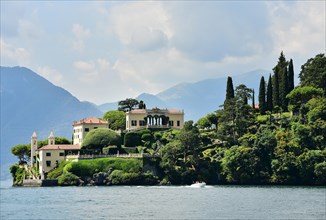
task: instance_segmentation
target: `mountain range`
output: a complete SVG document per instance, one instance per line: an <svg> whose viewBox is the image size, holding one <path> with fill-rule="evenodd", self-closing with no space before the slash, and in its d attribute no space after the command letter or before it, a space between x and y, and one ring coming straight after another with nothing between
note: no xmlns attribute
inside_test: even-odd
<svg viewBox="0 0 326 220"><path fill-rule="evenodd" d="M71 139L72 133L72 123L83 118L93 116L98 117L102 117L105 112L109 110L116 110L119 102L107 103L97 106L90 102L82 102L67 91L60 87L56 86L31 70L23 67L0 67L1 77L1 152L1 179L5 179L9 177L8 167L17 160L10 152L11 147L23 143L29 143L33 131L36 131L40 140L46 139L52 130L56 135ZM224 102L226 85L226 76L220 78L208 79L193 83L184 83L178 84L155 95L146 93L141 94L135 98L139 100L143 100L148 108L158 107L165 108L183 109L185 113L185 120L192 120L196 121L201 117L218 109L220 105ZM268 71L264 70L256 70L232 77L235 88L238 84L245 84L250 88L254 88L257 94L261 76L267 77Z"/></svg>

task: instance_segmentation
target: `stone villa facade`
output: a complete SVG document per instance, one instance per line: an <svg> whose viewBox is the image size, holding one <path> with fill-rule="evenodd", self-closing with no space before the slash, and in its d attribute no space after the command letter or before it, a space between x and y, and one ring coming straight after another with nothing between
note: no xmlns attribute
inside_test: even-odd
<svg viewBox="0 0 326 220"><path fill-rule="evenodd" d="M182 129L184 124L184 112L178 110L164 109L155 108L151 109L138 109L132 110L126 113L126 130L129 131L144 129L149 128L167 128Z"/></svg>

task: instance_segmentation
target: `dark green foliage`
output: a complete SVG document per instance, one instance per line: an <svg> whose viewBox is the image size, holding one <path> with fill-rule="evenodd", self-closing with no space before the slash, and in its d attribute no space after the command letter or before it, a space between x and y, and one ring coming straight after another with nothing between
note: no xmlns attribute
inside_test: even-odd
<svg viewBox="0 0 326 220"><path fill-rule="evenodd" d="M121 144L121 137L117 133L110 129L103 128L99 128L97 129L91 130L86 136L81 146L82 149L93 149L102 151L102 148L105 147L113 145L120 146Z"/></svg>
<svg viewBox="0 0 326 220"><path fill-rule="evenodd" d="M19 164L15 164L10 167L10 172L13 178L13 185L21 185L23 182L23 180L26 174L25 169L21 167L20 166Z"/></svg>
<svg viewBox="0 0 326 220"><path fill-rule="evenodd" d="M56 168L47 174L47 179L56 179L63 174L63 170L66 165L66 164L70 163L66 161L61 161L57 168Z"/></svg>
<svg viewBox="0 0 326 220"><path fill-rule="evenodd" d="M22 163L27 163L25 162L29 161L31 153L31 145L29 144L20 144L11 148L11 153L16 156L18 157L20 165Z"/></svg>
<svg viewBox="0 0 326 220"><path fill-rule="evenodd" d="M101 159L85 160L70 163L65 166L64 170L72 173L78 176L79 177L88 177L92 176L100 171L103 172L107 172L110 170L121 170L125 172L135 172L137 173L141 171L141 169L142 165L140 160L135 159L113 158L99 158Z"/></svg>
<svg viewBox="0 0 326 220"><path fill-rule="evenodd" d="M288 94L287 97L289 100L289 109L295 112L299 112L299 110L302 106L302 105L306 103L311 99L315 97L321 97L323 93L322 89L319 89L309 86L302 87L300 86L298 87L297 87Z"/></svg>
<svg viewBox="0 0 326 220"><path fill-rule="evenodd" d="M299 77L301 82L301 86L314 86L312 87L323 89L325 94L326 88L326 59L325 54L319 54L312 58L308 59L306 63L305 64L301 66L301 71L299 75Z"/></svg>
<svg viewBox="0 0 326 220"><path fill-rule="evenodd" d="M113 130L125 130L126 122L126 116L125 112L116 110L112 110L114 111L109 111L104 114L103 119L107 120L109 123L109 128Z"/></svg>
<svg viewBox="0 0 326 220"><path fill-rule="evenodd" d="M280 98L280 107L281 107L283 111L287 111L287 107L288 103L286 96L289 92L288 75L286 67L285 68L282 73L281 78L279 94Z"/></svg>
<svg viewBox="0 0 326 220"><path fill-rule="evenodd" d="M316 177L316 183L322 185L326 186L326 162L324 158L324 161L315 165L314 173Z"/></svg>
<svg viewBox="0 0 326 220"><path fill-rule="evenodd" d="M275 72L273 76L273 86L272 84L273 92L273 107L276 108L274 107L279 107L280 105L279 88L279 73L277 72Z"/></svg>
<svg viewBox="0 0 326 220"><path fill-rule="evenodd" d="M262 76L260 81L259 92L259 108L260 114L265 114L266 110L267 110L266 95L266 87L264 77Z"/></svg>
<svg viewBox="0 0 326 220"><path fill-rule="evenodd" d="M146 104L141 100L139 103L138 108L141 109L146 109Z"/></svg>
<svg viewBox="0 0 326 220"><path fill-rule="evenodd" d="M80 182L78 176L75 175L69 172L66 172L58 178L58 184L61 186L75 186L79 185Z"/></svg>
<svg viewBox="0 0 326 220"><path fill-rule="evenodd" d="M266 110L272 112L273 110L273 93L272 78L270 74L267 87L266 102Z"/></svg>
<svg viewBox="0 0 326 220"><path fill-rule="evenodd" d="M124 146L127 147L135 147L141 145L142 145L141 139L141 135L139 133L135 132L129 132L125 134L124 139Z"/></svg>
<svg viewBox="0 0 326 220"><path fill-rule="evenodd" d="M294 74L293 61L294 60L290 59L288 70L288 92L291 92L294 88Z"/></svg>
<svg viewBox="0 0 326 220"><path fill-rule="evenodd" d="M252 91L252 108L255 109L255 92L253 88Z"/></svg>
<svg viewBox="0 0 326 220"><path fill-rule="evenodd" d="M127 98L127 99L119 101L118 104L119 105L118 110L121 111L127 112L132 110L137 106L139 105L139 101L135 99L129 98Z"/></svg>
<svg viewBox="0 0 326 220"><path fill-rule="evenodd" d="M255 154L252 148L241 146L232 146L229 150L225 152L225 156L222 160L222 169L223 169L222 173L227 181L227 182L232 183L243 184L254 183L258 183L258 179L256 171L257 161L258 163L259 159Z"/></svg>
<svg viewBox="0 0 326 220"><path fill-rule="evenodd" d="M227 80L226 95L226 96L225 100L224 105L226 105L228 101L234 98L234 91L233 82L231 77L228 77Z"/></svg>
<svg viewBox="0 0 326 220"><path fill-rule="evenodd" d="M115 170L110 174L109 178L108 178L112 185L152 185L157 184L158 180L152 173L147 173L143 174L138 172L139 173L133 172L125 172L121 170Z"/></svg>

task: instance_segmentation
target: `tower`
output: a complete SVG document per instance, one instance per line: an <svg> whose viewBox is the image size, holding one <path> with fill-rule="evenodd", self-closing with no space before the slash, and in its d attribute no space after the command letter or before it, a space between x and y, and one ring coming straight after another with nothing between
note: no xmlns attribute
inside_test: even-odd
<svg viewBox="0 0 326 220"><path fill-rule="evenodd" d="M33 166L34 162L34 161L36 158L36 153L38 142L38 138L35 131L34 131L31 138L31 157L30 161L31 163L31 167Z"/></svg>
<svg viewBox="0 0 326 220"><path fill-rule="evenodd" d="M55 137L52 131L51 132L48 138L48 145L55 145Z"/></svg>

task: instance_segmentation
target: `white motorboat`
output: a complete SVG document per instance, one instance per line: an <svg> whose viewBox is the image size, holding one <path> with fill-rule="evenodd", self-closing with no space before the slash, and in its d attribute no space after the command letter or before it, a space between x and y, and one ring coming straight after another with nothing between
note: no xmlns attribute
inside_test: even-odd
<svg viewBox="0 0 326 220"><path fill-rule="evenodd" d="M206 183L204 182L197 182L193 184L189 187L200 188L207 186L206 185Z"/></svg>

